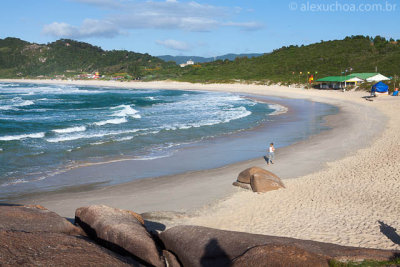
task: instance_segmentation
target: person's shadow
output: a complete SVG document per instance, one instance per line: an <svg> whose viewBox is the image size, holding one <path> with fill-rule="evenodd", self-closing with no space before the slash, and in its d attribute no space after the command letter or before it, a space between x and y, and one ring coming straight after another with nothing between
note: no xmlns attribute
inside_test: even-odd
<svg viewBox="0 0 400 267"><path fill-rule="evenodd" d="M378 221L378 222L380 225L380 229L381 233L382 233L389 239L394 243L398 245L400 245L400 235L395 231L398 230L388 225L381 221Z"/></svg>
<svg viewBox="0 0 400 267"><path fill-rule="evenodd" d="M231 261L229 257L225 251L221 248L216 239L211 239L208 243L205 248L204 254L200 260L200 265L203 267L212 267L217 266L222 267L227 266L227 267L231 265Z"/></svg>

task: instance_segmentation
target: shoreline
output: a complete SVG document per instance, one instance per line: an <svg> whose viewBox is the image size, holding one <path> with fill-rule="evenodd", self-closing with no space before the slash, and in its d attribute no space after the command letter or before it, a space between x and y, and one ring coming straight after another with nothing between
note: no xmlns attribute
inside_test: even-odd
<svg viewBox="0 0 400 267"><path fill-rule="evenodd" d="M392 168L396 174L399 168L391 165L378 170L389 172L390 182L389 186L382 182L370 179L371 166L364 154L372 154L376 151L382 153L375 147L377 143L383 142L385 148L390 149L386 142L388 132L393 135L392 131L395 112L385 111L385 105L396 105L395 100L388 97L379 98L372 103L366 103L361 97L367 94L362 92L347 92L307 90L296 88L235 84L211 85L185 84L172 82L134 83L116 83L116 87L172 89L223 91L303 99L331 104L339 107L341 116L331 116L327 122L334 128L278 151L276 164L268 169L280 176L280 169L289 169L292 173L288 178L299 178L284 180L287 189L261 194L253 194L231 186L239 172L250 166L263 166L263 159L241 162L216 169L158 178L109 187L92 191L53 195L29 200L24 204L40 204L66 217L73 217L72 213L77 207L95 204L104 204L137 212L166 211L186 211L187 215L173 216L164 222L168 227L179 224L187 224L200 225L223 229L285 236L357 246L389 248L399 248L379 232L377 217L394 227L399 226L396 217L400 204L394 195L399 186L391 184L399 177L391 175ZM361 198L359 193L360 189L368 196L379 185L379 201ZM102 83L97 86L114 86ZM58 83L53 80L47 83ZM85 84L96 86L96 83ZM336 196L343 198L338 200Z"/></svg>
<svg viewBox="0 0 400 267"><path fill-rule="evenodd" d="M31 199L37 196L43 198L48 195L53 195L60 192L64 193L81 191L82 192L136 181L142 179L170 176L218 168L240 162L263 157L265 148L265 138L272 140L278 145L278 150L285 147L306 139L312 134L317 134L321 131L329 130L325 122L325 117L338 112L338 109L330 105L307 101L298 101L292 99L235 93L231 95L257 102L280 107L264 121L250 126L251 127L185 144L182 145L168 156L156 157L149 161L138 159L129 155L109 157L92 161L84 161L58 168L50 174L41 178L24 188L18 184L2 191L4 195L0 198L0 202L15 202L25 199ZM287 173L282 173L283 177L291 177ZM41 88L41 83L34 86Z"/></svg>

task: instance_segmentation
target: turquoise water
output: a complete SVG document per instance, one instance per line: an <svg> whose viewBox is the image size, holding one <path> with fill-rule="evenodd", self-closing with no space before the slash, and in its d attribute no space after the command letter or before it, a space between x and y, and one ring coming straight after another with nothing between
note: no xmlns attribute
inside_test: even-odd
<svg viewBox="0 0 400 267"><path fill-rule="evenodd" d="M127 182L135 179L180 173L189 171L213 168L263 155L266 145L273 140L279 148L301 140L328 128L324 124L323 116L337 112L336 108L328 105L302 100L267 98L257 101L247 96L227 93L165 90L147 90L89 87L66 85L54 85L11 83L0 83L0 201L32 193L60 190L64 188L98 184L107 185ZM122 163L111 167L105 162L120 162L128 159L128 164Z"/></svg>
<svg viewBox="0 0 400 267"><path fill-rule="evenodd" d="M58 172L76 165L123 158L132 158L143 160L150 160L169 156L180 146L198 142L204 139L231 133L250 128L265 121L269 115L279 110L280 106L259 103L237 95L222 93L158 90L134 90L56 85L0 83L0 192L16 185L47 179Z"/></svg>

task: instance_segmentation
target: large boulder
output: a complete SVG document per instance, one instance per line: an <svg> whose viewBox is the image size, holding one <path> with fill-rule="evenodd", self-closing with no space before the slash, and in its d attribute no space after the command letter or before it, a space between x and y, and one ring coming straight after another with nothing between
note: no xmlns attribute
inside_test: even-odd
<svg viewBox="0 0 400 267"><path fill-rule="evenodd" d="M19 231L0 230L0 266L8 267L15 266L144 266L130 258L122 257L96 244L84 237L80 237L57 233L45 232L37 232L31 233Z"/></svg>
<svg viewBox="0 0 400 267"><path fill-rule="evenodd" d="M275 190L282 188L284 188L284 186L280 179L271 175L262 173L256 173L251 176L250 184L253 191L254 192L267 192Z"/></svg>
<svg viewBox="0 0 400 267"><path fill-rule="evenodd" d="M7 205L0 205L0 229L30 232L45 232L62 233L76 235L82 233L81 229L75 226L64 218L53 212L52 212L41 206L29 206Z"/></svg>
<svg viewBox="0 0 400 267"><path fill-rule="evenodd" d="M303 267L318 267L329 266L327 258L307 251L292 245L278 245L271 244L267 245L259 246L249 249L244 255L240 256L233 261L232 267L251 266L280 266Z"/></svg>
<svg viewBox="0 0 400 267"><path fill-rule="evenodd" d="M230 266L234 260L245 254L250 249L258 246L269 245L273 245L282 250L287 249L293 259L299 256L295 253L303 254L307 252L311 258L316 256L328 259L355 261L361 261L366 259L373 260L389 260L395 257L400 251L393 251L347 247L331 244L290 238L269 236L245 233L220 230L197 226L176 226L161 233L160 237L166 248L177 256L183 266L203 267L208 266ZM283 256L287 252L282 252Z"/></svg>
<svg viewBox="0 0 400 267"><path fill-rule="evenodd" d="M276 175L273 173L258 167L252 167L243 171L238 175L237 180L237 181L242 183L249 184L251 183L251 177L255 174L261 174L265 176L266 177L270 177L270 179L274 179L277 181L281 181L280 178ZM282 181L282 186L284 187Z"/></svg>
<svg viewBox="0 0 400 267"><path fill-rule="evenodd" d="M132 212L109 207L102 205L93 206L78 208L75 213L75 222L81 226L89 236L93 238L100 243L112 249L121 253L128 253L149 264L155 266L163 266L159 252L154 241L149 233L143 225L143 220L140 215Z"/></svg>

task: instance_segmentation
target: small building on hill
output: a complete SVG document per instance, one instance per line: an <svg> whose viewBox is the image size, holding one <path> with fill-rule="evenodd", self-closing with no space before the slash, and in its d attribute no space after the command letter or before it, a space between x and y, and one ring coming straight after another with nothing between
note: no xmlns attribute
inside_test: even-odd
<svg viewBox="0 0 400 267"><path fill-rule="evenodd" d="M185 63L180 64L180 67L185 67L189 65L194 65L194 61L190 60L189 60Z"/></svg>

